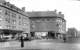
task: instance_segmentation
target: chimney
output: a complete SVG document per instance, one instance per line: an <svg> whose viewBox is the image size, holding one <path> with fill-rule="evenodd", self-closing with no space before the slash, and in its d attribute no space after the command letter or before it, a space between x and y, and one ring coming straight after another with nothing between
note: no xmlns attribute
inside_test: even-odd
<svg viewBox="0 0 80 50"><path fill-rule="evenodd" d="M59 14L62 14L62 12L59 12Z"/></svg>
<svg viewBox="0 0 80 50"><path fill-rule="evenodd" d="M55 8L54 12L56 13L57 11Z"/></svg>
<svg viewBox="0 0 80 50"><path fill-rule="evenodd" d="M22 7L22 10L25 11L25 7Z"/></svg>

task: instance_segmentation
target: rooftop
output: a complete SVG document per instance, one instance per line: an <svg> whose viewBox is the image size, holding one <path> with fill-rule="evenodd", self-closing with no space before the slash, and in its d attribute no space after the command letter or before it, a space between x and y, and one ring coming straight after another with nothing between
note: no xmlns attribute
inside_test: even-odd
<svg viewBox="0 0 80 50"><path fill-rule="evenodd" d="M54 11L31 11L33 12L28 12L26 13L30 16L28 17L60 17L64 18L64 14L61 14L61 12L57 13Z"/></svg>

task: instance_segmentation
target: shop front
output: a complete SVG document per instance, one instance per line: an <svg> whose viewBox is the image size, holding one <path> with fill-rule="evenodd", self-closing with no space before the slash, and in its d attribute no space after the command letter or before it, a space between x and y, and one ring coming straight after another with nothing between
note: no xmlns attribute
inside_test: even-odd
<svg viewBox="0 0 80 50"><path fill-rule="evenodd" d="M47 36L48 32L35 32L35 37L38 39L45 39Z"/></svg>
<svg viewBox="0 0 80 50"><path fill-rule="evenodd" d="M20 31L12 30L4 29L2 30L1 31L0 36L2 39L9 40L15 39L19 37L19 35L24 31Z"/></svg>

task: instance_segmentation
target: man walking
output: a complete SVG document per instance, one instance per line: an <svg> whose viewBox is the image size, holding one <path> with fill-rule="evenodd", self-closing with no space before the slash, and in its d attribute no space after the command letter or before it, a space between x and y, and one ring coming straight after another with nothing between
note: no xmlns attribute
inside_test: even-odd
<svg viewBox="0 0 80 50"><path fill-rule="evenodd" d="M24 42L22 34L21 36L21 40L20 38L21 42L21 48L25 47L24 46Z"/></svg>

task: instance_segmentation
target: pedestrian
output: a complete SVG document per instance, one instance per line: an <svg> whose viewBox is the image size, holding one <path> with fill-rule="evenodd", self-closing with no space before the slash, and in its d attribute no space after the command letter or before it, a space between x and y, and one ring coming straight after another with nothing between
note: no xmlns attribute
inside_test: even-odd
<svg viewBox="0 0 80 50"><path fill-rule="evenodd" d="M64 35L63 39L65 43L66 41L66 37Z"/></svg>
<svg viewBox="0 0 80 50"><path fill-rule="evenodd" d="M25 47L24 46L24 42L22 34L21 36L21 40L20 38L21 42L21 48Z"/></svg>

